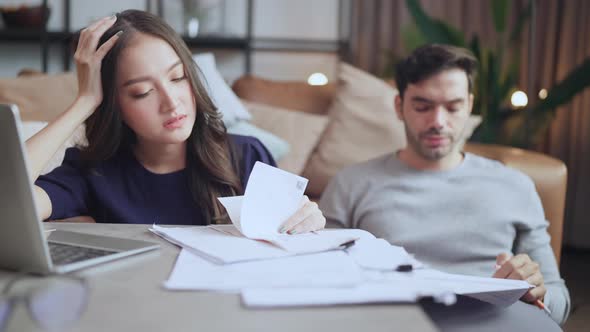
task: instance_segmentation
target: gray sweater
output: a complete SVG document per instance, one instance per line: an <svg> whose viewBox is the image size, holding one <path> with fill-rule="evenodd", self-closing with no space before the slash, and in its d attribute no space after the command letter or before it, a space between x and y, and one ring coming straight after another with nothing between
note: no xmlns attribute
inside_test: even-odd
<svg viewBox="0 0 590 332"><path fill-rule="evenodd" d="M491 277L495 270L496 255L505 252L514 254L525 253L540 265L547 290L544 301L556 322L563 323L569 314L570 302L569 293L560 275L552 249L542 206L533 182L525 175L498 162L467 153L459 166L447 171L425 171L412 169L399 160L394 153L346 168L334 177L324 192L319 205L329 222L335 222L346 227L363 229L396 245L402 246L418 259L432 267L446 272Z"/></svg>

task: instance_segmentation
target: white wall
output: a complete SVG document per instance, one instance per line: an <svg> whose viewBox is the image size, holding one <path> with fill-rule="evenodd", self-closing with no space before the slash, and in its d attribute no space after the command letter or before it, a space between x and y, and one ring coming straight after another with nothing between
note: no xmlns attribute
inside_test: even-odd
<svg viewBox="0 0 590 332"><path fill-rule="evenodd" d="M255 0L253 34L255 38L283 38L325 40L338 40L338 0ZM330 78L334 78L337 61L337 56L329 53L273 52L257 51L252 54L252 65L253 73L267 78L287 80L305 80L310 73L321 70ZM71 28L75 30L82 28L95 19L126 9L145 9L146 0L71 0ZM20 69L26 67L41 70L41 61L40 46L35 43L12 43L0 42L0 77L14 77ZM246 0L225 0L224 12L217 17L224 17L226 22L221 29L227 34L242 37L246 34ZM215 51L219 68L227 81L232 81L243 74L245 59L240 51ZM183 30L182 18L183 10L181 0L166 0L164 4L165 18L178 32ZM48 24L49 30L59 30L63 28L63 13L62 0L48 0L52 12ZM48 71L53 73L62 71L61 48L56 45L51 50ZM40 0L0 0L0 5L38 4ZM199 49L194 52L208 51Z"/></svg>
<svg viewBox="0 0 590 332"><path fill-rule="evenodd" d="M254 26L254 36L268 38L300 38L322 40L332 40L338 38L338 0L255 0L254 16L256 19Z"/></svg>

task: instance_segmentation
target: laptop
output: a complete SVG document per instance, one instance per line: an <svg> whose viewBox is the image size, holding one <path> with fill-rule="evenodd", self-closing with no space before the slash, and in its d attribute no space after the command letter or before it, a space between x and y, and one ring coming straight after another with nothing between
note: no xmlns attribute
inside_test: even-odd
<svg viewBox="0 0 590 332"><path fill-rule="evenodd" d="M24 143L21 138L21 122L17 106L0 104L0 268L38 274L65 273L159 248L158 244L151 242L57 230L53 231L46 240L44 233L44 228L37 212L34 201L33 188L29 175Z"/></svg>

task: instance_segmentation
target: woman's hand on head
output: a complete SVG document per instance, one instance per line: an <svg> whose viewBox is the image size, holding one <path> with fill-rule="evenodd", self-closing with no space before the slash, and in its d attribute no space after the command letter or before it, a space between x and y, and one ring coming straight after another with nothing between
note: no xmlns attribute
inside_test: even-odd
<svg viewBox="0 0 590 332"><path fill-rule="evenodd" d="M296 234L309 232L322 229L326 226L326 220L319 208L317 203L310 201L307 196L303 196L301 207L284 223L280 230L281 233Z"/></svg>
<svg viewBox="0 0 590 332"><path fill-rule="evenodd" d="M102 36L116 21L115 15L100 19L81 31L77 48L74 57L77 69L78 87L78 98L84 99L88 101L94 106L93 111L102 102L103 94L101 80L101 72L102 60L115 43L120 36L121 31L114 35L97 49L99 41Z"/></svg>

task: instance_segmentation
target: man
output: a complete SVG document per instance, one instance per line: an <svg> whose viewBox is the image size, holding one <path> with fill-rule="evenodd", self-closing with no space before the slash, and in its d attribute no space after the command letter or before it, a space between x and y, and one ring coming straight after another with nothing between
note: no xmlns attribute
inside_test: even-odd
<svg viewBox="0 0 590 332"><path fill-rule="evenodd" d="M323 194L319 205L329 224L364 229L414 253L418 259L439 270L455 273L525 280L535 286L522 297L521 301L549 308L554 322L563 323L568 315L570 302L568 292L560 276L552 250L541 203L532 181L526 176L497 162L461 151L460 138L472 109L474 97L472 91L477 61L467 50L443 45L427 45L416 50L397 66L396 83L400 93L395 99L396 113L405 126L408 145L404 149L345 169L334 177Z"/></svg>

